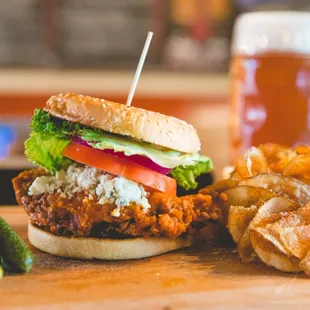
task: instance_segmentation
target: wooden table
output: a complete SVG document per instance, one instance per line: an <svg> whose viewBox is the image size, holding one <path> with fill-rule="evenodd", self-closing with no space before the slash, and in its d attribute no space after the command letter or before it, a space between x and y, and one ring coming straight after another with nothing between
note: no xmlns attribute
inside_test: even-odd
<svg viewBox="0 0 310 310"><path fill-rule="evenodd" d="M261 264L242 264L238 259L234 249L214 248L196 249L192 248L152 258L135 261L101 262L97 261L89 262L58 258L33 249L36 261L33 270L27 275L7 275L0 282L0 309L124 309L159 309L163 310L182 309L290 309L294 308L303 309L308 309L310 304L310 280L301 274L296 275L282 273ZM0 214L24 240L27 240L27 217L21 209L13 207L0 207Z"/></svg>

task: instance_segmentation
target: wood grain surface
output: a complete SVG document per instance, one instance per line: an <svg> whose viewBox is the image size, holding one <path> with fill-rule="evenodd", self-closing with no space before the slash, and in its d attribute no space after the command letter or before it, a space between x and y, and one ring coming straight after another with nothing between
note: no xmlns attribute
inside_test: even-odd
<svg viewBox="0 0 310 310"><path fill-rule="evenodd" d="M258 263L245 265L239 261L234 249L230 248L192 248L167 254L152 258L134 261L103 262L97 261L81 261L58 258L33 249L36 261L33 270L27 275L6 275L0 282L0 309L134 309L160 309L164 310L183 309L298 309L309 309L310 301L310 279L301 274L288 274L282 273ZM0 207L0 214L24 240L27 240L27 217L20 208L12 207Z"/></svg>

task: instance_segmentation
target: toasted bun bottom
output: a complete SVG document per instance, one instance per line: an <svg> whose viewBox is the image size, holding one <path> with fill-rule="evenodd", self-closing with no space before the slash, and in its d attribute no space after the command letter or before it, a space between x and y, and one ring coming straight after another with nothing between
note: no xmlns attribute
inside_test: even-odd
<svg viewBox="0 0 310 310"><path fill-rule="evenodd" d="M70 237L58 236L41 229L33 225L29 221L28 228L28 237L31 244L42 251L58 256L82 259L120 260L137 259L154 256L178 249L190 246L192 242L188 239L182 238L172 239L165 237L133 238L123 239L107 239L76 237Z"/></svg>

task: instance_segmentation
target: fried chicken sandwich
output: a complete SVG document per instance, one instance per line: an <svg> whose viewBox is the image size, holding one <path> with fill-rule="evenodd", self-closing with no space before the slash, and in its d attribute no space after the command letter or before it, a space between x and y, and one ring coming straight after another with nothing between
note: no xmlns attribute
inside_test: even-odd
<svg viewBox="0 0 310 310"><path fill-rule="evenodd" d="M55 255L84 259L131 259L152 256L190 245L191 239L208 221L216 221L222 219L221 211L212 205L210 196L202 195L176 196L177 183L187 189L195 188L197 184L195 178L212 170L212 163L209 158L198 154L200 150L200 142L194 127L179 119L142 109L83 95L69 93L53 96L48 100L44 109L35 110L31 125L32 131L29 138L25 143L25 153L28 159L40 167L22 173L12 181L17 200L30 217L28 232L29 240L35 247Z"/></svg>

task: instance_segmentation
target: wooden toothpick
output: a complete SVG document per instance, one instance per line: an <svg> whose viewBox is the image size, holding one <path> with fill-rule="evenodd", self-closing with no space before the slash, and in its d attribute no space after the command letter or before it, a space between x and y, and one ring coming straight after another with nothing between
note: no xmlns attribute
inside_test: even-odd
<svg viewBox="0 0 310 310"><path fill-rule="evenodd" d="M128 106L130 106L138 83L139 79L144 63L152 38L153 34L153 32L148 32L148 34L145 43L137 68L131 87L129 93L126 104Z"/></svg>

